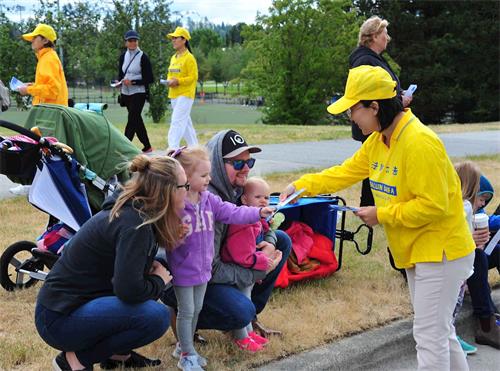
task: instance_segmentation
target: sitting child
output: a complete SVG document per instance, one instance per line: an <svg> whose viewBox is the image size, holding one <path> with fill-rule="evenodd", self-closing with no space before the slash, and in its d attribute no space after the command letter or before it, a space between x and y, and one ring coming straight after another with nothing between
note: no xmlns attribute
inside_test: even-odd
<svg viewBox="0 0 500 371"><path fill-rule="evenodd" d="M233 224L229 226L225 243L221 252L221 257L224 262L234 263L247 268L258 270L267 271L272 261L271 257L275 252L273 246L265 243L260 245L263 240L264 233L270 231L269 224L263 219L253 224L247 225L239 225ZM247 180L241 199L242 204L248 206L265 207L269 206L270 189L268 184L262 178L252 177ZM268 343L267 339L258 335L254 331L250 322L246 327L233 331L235 342L240 348L255 352L263 349L263 345ZM253 285L242 287L239 289L250 299Z"/></svg>

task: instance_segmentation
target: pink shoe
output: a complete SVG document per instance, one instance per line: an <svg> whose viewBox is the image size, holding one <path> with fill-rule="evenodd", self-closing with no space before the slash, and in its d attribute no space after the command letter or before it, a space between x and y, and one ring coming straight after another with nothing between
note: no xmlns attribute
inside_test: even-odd
<svg viewBox="0 0 500 371"><path fill-rule="evenodd" d="M235 339L233 340L234 342L240 349L249 351L250 352L255 353L255 352L263 350L263 346L257 343L249 336L243 339Z"/></svg>
<svg viewBox="0 0 500 371"><path fill-rule="evenodd" d="M269 340L257 334L257 333L253 331L248 333L249 337L256 343L263 346L267 345L269 342Z"/></svg>
<svg viewBox="0 0 500 371"><path fill-rule="evenodd" d="M143 148L142 151L144 154L152 153L153 152L153 148L151 147L147 148Z"/></svg>

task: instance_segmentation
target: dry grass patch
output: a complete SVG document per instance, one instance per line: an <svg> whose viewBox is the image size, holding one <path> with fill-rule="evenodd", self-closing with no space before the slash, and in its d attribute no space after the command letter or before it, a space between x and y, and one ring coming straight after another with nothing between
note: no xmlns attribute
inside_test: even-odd
<svg viewBox="0 0 500 371"><path fill-rule="evenodd" d="M258 318L268 326L282 330L284 338L273 338L266 350L254 355L245 354L232 345L227 336L221 332L205 330L201 333L209 340L209 344L197 348L209 361L208 370L241 370L308 349L411 315L411 309L406 286L400 274L390 268L387 257L385 236L381 228L376 227L373 250L367 257L357 254L352 244L346 243L344 248L343 265L340 271L329 278L296 284L287 289L275 291L265 310ZM56 352L44 343L37 334L33 321L34 305L39 286L20 292L10 293L0 290L1 309L0 314L0 370L47 370ZM21 198L0 201L1 233L4 244L0 252L9 244L21 239L33 240L44 227L47 218ZM176 362L170 357L174 344L173 334L169 331L165 336L141 350L147 355L160 357L164 362L163 370L176 370ZM476 157L477 163L496 189L500 191L500 155ZM272 174L267 177L274 190L278 191L300 174ZM355 186L338 194L350 204L358 204L360 187ZM350 213L348 223L349 230L359 224L358 220ZM497 272L490 272L490 282L496 283L500 282ZM498 202L498 195L487 211L491 213Z"/></svg>
<svg viewBox="0 0 500 371"><path fill-rule="evenodd" d="M324 125L320 126L316 125L302 126L253 124L246 125L210 124L204 124L200 125L195 125L200 143L206 143L215 134L221 130L232 128L236 130L245 137L248 143L257 144L266 144L300 142L345 139L351 138L351 127L344 125ZM500 122L493 122L491 123L465 124L432 125L428 126L437 133L500 130ZM168 131L168 125L156 124L146 124L148 132L153 147L157 149L162 149L166 148L166 135ZM142 148L141 143L135 137L134 142L138 148ZM116 125L120 131L124 132L124 125Z"/></svg>

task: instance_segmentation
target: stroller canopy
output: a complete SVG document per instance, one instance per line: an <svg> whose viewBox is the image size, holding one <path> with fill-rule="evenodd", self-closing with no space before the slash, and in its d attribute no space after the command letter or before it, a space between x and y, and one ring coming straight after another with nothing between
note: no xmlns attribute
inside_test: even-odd
<svg viewBox="0 0 500 371"><path fill-rule="evenodd" d="M102 115L89 111L85 111L58 105L37 105L32 108L24 127L29 129L35 126L39 128L43 136L52 136L73 148L74 152L72 156L81 164L87 167L98 175L101 179L108 180L116 174L119 181L125 181L128 177L128 172L123 165L141 152ZM92 187L87 187L90 202L94 209L100 209L100 205L105 196Z"/></svg>

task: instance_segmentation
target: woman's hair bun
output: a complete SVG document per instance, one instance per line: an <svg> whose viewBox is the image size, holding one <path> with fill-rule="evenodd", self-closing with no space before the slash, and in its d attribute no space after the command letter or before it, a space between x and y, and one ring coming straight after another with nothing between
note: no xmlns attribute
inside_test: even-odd
<svg viewBox="0 0 500 371"><path fill-rule="evenodd" d="M149 168L150 164L150 159L148 156L144 155L139 155L134 158L131 163L130 167L130 171L133 172L143 172Z"/></svg>

